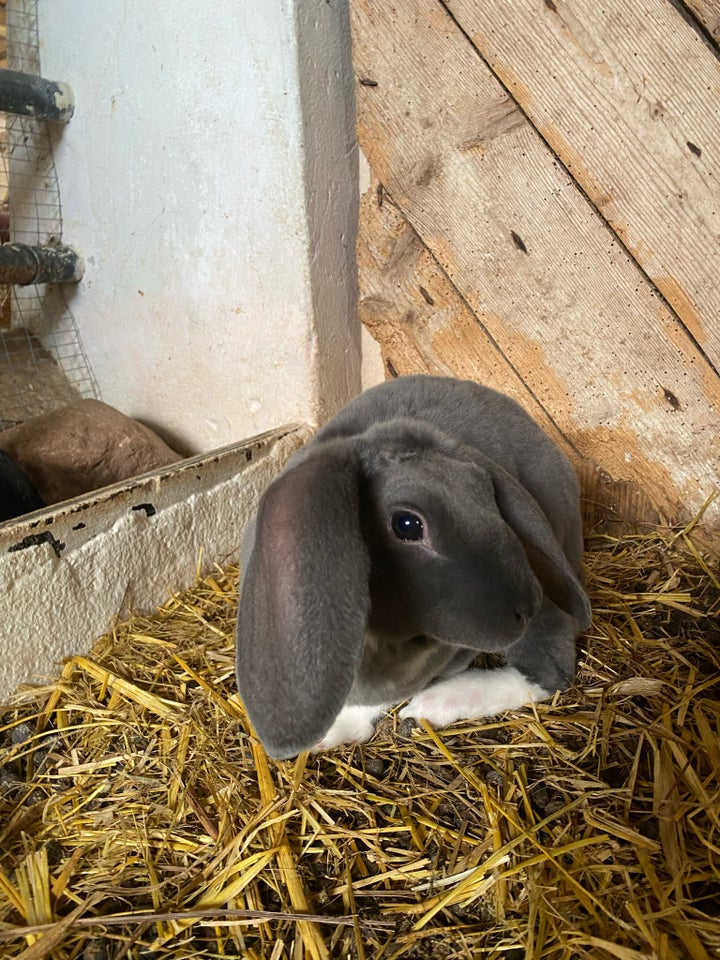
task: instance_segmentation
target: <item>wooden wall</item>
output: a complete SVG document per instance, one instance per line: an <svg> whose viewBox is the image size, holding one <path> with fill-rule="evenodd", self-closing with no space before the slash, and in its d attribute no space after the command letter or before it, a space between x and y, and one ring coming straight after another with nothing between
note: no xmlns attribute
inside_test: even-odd
<svg viewBox="0 0 720 960"><path fill-rule="evenodd" d="M420 370L473 378L513 394L571 454L582 476L589 523L609 516L633 520L685 522L701 510L720 483L720 67L716 42L720 29L720 0L694 0L686 7L664 0L509 0L350 0L357 85L358 138L372 170L372 186L363 197L359 246L361 317L381 347L389 377ZM705 528L720 532L720 498L706 509Z"/></svg>

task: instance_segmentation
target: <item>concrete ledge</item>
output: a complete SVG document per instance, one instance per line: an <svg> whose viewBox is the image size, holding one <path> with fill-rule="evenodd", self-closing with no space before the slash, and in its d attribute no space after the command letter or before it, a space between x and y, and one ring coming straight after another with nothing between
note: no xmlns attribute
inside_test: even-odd
<svg viewBox="0 0 720 960"><path fill-rule="evenodd" d="M50 672L62 657L86 651L95 639L132 612L149 612L167 599L171 590L182 590L194 584L198 567L207 572L214 564L238 561L243 533L263 491L295 449L308 439L308 429L295 425L271 431L247 441L164 468L0 526L0 701L8 698L20 683L36 680Z"/></svg>

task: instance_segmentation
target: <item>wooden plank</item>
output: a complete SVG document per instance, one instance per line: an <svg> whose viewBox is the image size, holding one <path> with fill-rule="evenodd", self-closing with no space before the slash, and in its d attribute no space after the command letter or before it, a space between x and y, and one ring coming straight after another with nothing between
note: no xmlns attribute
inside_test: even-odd
<svg viewBox="0 0 720 960"><path fill-rule="evenodd" d="M552 0L451 0L452 14L482 55L667 300L720 373L720 213L717 159L720 149L720 64L701 36L667 0L603 0Z"/></svg>
<svg viewBox="0 0 720 960"><path fill-rule="evenodd" d="M547 433L569 453L571 449L559 430L530 390L480 325L438 263L379 183L376 179L361 201L361 229L358 241L358 257L360 284L359 318L379 343L390 376L422 372L477 380L506 393L522 404Z"/></svg>
<svg viewBox="0 0 720 960"><path fill-rule="evenodd" d="M700 508L716 484L720 429L720 388L714 372L556 160L438 2L414 0L392 6L364 0L351 3L358 91L358 135L371 165L484 328L581 457L600 463L606 477L645 486L651 499L674 520Z"/></svg>
<svg viewBox="0 0 720 960"><path fill-rule="evenodd" d="M690 8L695 15L716 41L720 41L720 0L685 0L686 5Z"/></svg>
<svg viewBox="0 0 720 960"><path fill-rule="evenodd" d="M359 311L361 321L379 343L389 376L424 373L475 379L516 399L563 450L573 459L581 479L585 525L588 531L617 517L646 524L659 521L658 511L637 482L613 481L595 461L580 458L524 382L515 371L460 296L444 271L379 183L374 177L370 188L361 199L358 256L360 294ZM666 511L674 509L672 503L663 504Z"/></svg>

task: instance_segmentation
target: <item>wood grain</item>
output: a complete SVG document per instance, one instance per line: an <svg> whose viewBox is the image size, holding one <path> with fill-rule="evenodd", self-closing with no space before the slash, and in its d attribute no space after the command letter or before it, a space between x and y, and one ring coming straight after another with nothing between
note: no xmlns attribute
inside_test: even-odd
<svg viewBox="0 0 720 960"><path fill-rule="evenodd" d="M428 0L413 0L393 6L357 0L351 4L356 75L375 84L358 83L358 134L371 165L418 236L430 250L478 323L478 352L490 338L563 434L578 457L596 464L608 481L640 485L668 519L684 518L699 509L717 482L720 427L720 389L714 371L623 249L439 3ZM442 354L437 335L433 350L450 371L460 370L458 350L452 350L453 322L448 318Z"/></svg>
<svg viewBox="0 0 720 960"><path fill-rule="evenodd" d="M450 0L452 14L496 74L664 296L720 373L720 211L717 157L720 150L720 64L701 36L667 0L552 0Z"/></svg>
<svg viewBox="0 0 720 960"><path fill-rule="evenodd" d="M506 393L522 404L553 438L570 452L562 434L503 354L491 341L433 256L388 195L379 194L380 183L375 180L361 202L362 227L358 243L360 283L360 318L379 344L390 376L424 372L434 374L475 379Z"/></svg>

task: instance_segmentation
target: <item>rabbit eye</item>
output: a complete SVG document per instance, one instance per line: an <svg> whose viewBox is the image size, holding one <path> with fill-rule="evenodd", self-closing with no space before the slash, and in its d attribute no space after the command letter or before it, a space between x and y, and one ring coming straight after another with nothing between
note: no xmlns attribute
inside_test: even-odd
<svg viewBox="0 0 720 960"><path fill-rule="evenodd" d="M423 539L424 535L424 525L422 519L417 515L408 511L396 511L391 518L391 528L393 533L399 540L406 541L419 541Z"/></svg>

